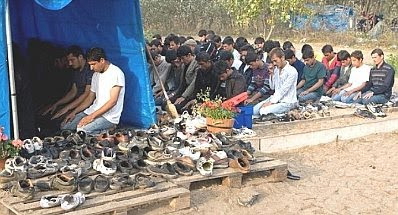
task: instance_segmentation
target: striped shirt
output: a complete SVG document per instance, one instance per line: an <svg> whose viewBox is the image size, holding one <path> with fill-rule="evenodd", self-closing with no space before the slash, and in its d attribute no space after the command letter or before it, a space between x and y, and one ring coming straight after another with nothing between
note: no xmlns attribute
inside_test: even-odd
<svg viewBox="0 0 398 215"><path fill-rule="evenodd" d="M392 66L384 62L383 62L381 66L380 67L377 65L371 69L370 74L369 80L366 85L362 92L370 91L374 93L374 95L385 95L388 100L391 96L392 92L392 88L394 84L394 79L395 71Z"/></svg>
<svg viewBox="0 0 398 215"><path fill-rule="evenodd" d="M281 70L277 67L275 67L273 74L270 78L270 85L271 89L275 90L275 92L270 98L270 102L274 104L277 103L281 103L296 104L297 102L296 85L298 77L298 73L297 73L296 69L287 62L286 63L286 64L282 70Z"/></svg>

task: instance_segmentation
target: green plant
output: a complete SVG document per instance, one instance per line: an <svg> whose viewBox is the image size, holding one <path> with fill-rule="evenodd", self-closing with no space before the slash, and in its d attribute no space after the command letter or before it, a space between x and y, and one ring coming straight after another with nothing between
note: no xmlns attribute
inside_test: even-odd
<svg viewBox="0 0 398 215"><path fill-rule="evenodd" d="M5 159L11 157L17 156L22 146L22 141L18 139L19 140L10 140L6 134L4 132L4 128L2 127L0 127L0 159Z"/></svg>
<svg viewBox="0 0 398 215"><path fill-rule="evenodd" d="M397 76L398 66L398 55L390 54L387 57L386 62L387 60L387 63L391 65L394 69L396 73L395 73Z"/></svg>
<svg viewBox="0 0 398 215"><path fill-rule="evenodd" d="M218 96L214 99L210 99L210 92L208 88L205 92L198 93L198 100L202 102L195 105L194 111L195 111L205 117L208 117L214 119L231 119L235 117L237 113L237 109L234 107L229 104L231 103L223 103L222 98Z"/></svg>

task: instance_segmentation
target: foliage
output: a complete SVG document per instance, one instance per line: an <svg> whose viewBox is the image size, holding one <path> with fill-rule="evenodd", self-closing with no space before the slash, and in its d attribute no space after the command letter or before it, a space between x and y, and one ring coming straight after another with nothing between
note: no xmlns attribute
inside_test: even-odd
<svg viewBox="0 0 398 215"><path fill-rule="evenodd" d="M210 99L210 92L208 88L205 92L202 92L198 94L198 99L203 102L199 104L199 103L195 105L195 112L200 114L205 117L208 117L214 119L231 119L235 117L237 113L237 109L229 104L223 104L222 99L221 97L216 97L214 100Z"/></svg>
<svg viewBox="0 0 398 215"><path fill-rule="evenodd" d="M393 67L395 71L395 75L397 75L398 69L398 55L391 54L389 55L388 55L386 60L388 64L389 64Z"/></svg>
<svg viewBox="0 0 398 215"><path fill-rule="evenodd" d="M4 128L1 127L0 130L0 159L5 159L9 157L12 157L17 156L22 146L22 141L20 140L10 140L6 134L4 134Z"/></svg>

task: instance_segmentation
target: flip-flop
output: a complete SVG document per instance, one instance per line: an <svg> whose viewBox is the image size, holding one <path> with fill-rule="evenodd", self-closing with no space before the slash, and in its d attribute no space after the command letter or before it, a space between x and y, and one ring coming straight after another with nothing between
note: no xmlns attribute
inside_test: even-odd
<svg viewBox="0 0 398 215"><path fill-rule="evenodd" d="M293 175L288 169L287 176L287 178L291 180L300 180L301 178L301 177L297 175Z"/></svg>

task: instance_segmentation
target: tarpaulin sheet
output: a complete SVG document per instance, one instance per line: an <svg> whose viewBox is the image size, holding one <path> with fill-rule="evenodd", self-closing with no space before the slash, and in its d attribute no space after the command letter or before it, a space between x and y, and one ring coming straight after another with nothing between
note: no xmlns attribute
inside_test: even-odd
<svg viewBox="0 0 398 215"><path fill-rule="evenodd" d="M10 11L12 26L12 33L13 41L26 50L28 38L36 38L65 46L78 45L86 50L95 46L103 48L111 62L121 68L125 75L126 81L126 87L124 103L124 108L121 119L121 124L140 127L147 127L155 122L155 109L145 57L145 48L139 0L10 0ZM1 70L0 75L5 71Z"/></svg>
<svg viewBox="0 0 398 215"><path fill-rule="evenodd" d="M8 71L6 46L5 25L5 1L0 1L0 9L1 13L0 18L0 127L5 127L5 133L10 136L10 101L9 86Z"/></svg>
<svg viewBox="0 0 398 215"><path fill-rule="evenodd" d="M340 32L347 31L349 28L349 24L350 20L349 18L353 16L353 8L341 5L328 5L322 6L309 4L305 6L314 13L313 16L302 15L292 16L292 24L293 28L302 30L308 27L312 28L314 30L325 30L329 31Z"/></svg>

